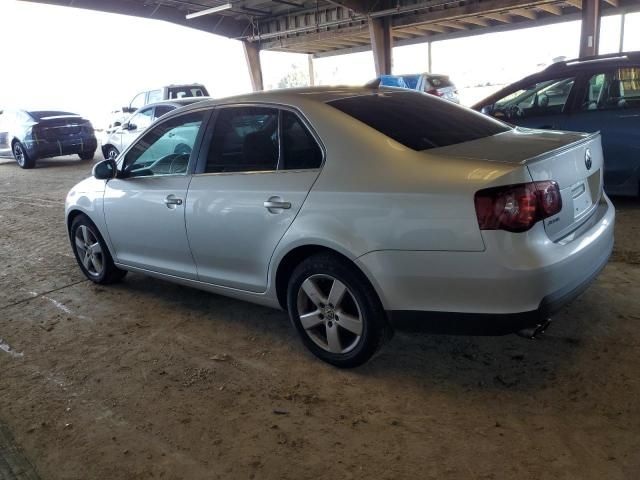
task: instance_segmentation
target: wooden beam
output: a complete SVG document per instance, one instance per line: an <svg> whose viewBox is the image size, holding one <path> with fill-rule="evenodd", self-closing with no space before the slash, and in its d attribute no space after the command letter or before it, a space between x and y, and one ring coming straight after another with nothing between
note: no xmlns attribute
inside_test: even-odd
<svg viewBox="0 0 640 480"><path fill-rule="evenodd" d="M450 31L448 28L434 24L423 24L419 25L415 25L415 28L442 33L446 33Z"/></svg>
<svg viewBox="0 0 640 480"><path fill-rule="evenodd" d="M448 21L441 21L437 23L440 25L454 29L463 30L467 30L470 28L469 27L461 23L452 22Z"/></svg>
<svg viewBox="0 0 640 480"><path fill-rule="evenodd" d="M565 2L566 3L576 8L581 9L583 8L583 1L581 0L564 0Z"/></svg>
<svg viewBox="0 0 640 480"><path fill-rule="evenodd" d="M477 17L465 17L457 19L457 21L475 25L484 27L488 27L489 26L489 22L488 20Z"/></svg>
<svg viewBox="0 0 640 480"><path fill-rule="evenodd" d="M548 4L542 4L537 6L538 9L545 11L554 15L558 15L558 16L562 14L562 10L560 6L556 5Z"/></svg>
<svg viewBox="0 0 640 480"><path fill-rule="evenodd" d="M503 23L511 23L511 16L507 14L499 13L486 13L482 15L493 20L499 21Z"/></svg>
<svg viewBox="0 0 640 480"><path fill-rule="evenodd" d="M537 19L537 15L535 11L531 9L513 9L508 12L510 13L519 16L527 18L532 20L536 20Z"/></svg>
<svg viewBox="0 0 640 480"><path fill-rule="evenodd" d="M619 7L619 0L605 0L606 2L614 7Z"/></svg>

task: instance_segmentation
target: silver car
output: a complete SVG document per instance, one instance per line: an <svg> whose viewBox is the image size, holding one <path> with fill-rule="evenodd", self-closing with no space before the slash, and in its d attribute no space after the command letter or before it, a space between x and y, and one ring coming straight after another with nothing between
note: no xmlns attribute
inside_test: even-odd
<svg viewBox="0 0 640 480"><path fill-rule="evenodd" d="M176 109L204 100L206 98L200 97L187 97L182 99L178 99L150 104L139 109L127 120L113 129L107 129L106 134L101 143L101 147L104 158L109 158L114 159L123 151L156 120L166 114Z"/></svg>
<svg viewBox="0 0 640 480"><path fill-rule="evenodd" d="M199 103L164 116L115 160L105 160L94 167L93 176L75 185L66 198L66 219L73 251L85 276L96 283L112 283L131 271L286 310L305 345L319 358L343 368L365 363L391 335L393 322L416 318L443 328L469 318L476 324L506 325L513 330L542 325L552 312L579 294L605 265L613 247L614 208L602 189L602 155L599 135L514 128L473 111L427 94L403 90L354 88L323 88L275 91Z"/></svg>

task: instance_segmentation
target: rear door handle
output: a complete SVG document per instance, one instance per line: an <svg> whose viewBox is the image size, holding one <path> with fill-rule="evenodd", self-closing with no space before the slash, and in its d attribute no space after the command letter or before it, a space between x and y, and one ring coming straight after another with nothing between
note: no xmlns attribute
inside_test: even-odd
<svg viewBox="0 0 640 480"><path fill-rule="evenodd" d="M272 213L278 213L277 210L287 209L291 209L291 203L284 201L278 196L274 196L269 198L268 200L263 203L263 206L268 209Z"/></svg>

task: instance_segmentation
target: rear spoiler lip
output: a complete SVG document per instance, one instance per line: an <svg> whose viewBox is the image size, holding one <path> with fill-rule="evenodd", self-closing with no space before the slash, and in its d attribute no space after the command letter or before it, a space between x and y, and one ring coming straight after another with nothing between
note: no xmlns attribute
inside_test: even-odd
<svg viewBox="0 0 640 480"><path fill-rule="evenodd" d="M583 138L571 142L559 147L540 154L526 159L519 163L522 165L526 165L540 161L548 158L555 155L575 148L602 136L599 130L592 133L585 133Z"/></svg>

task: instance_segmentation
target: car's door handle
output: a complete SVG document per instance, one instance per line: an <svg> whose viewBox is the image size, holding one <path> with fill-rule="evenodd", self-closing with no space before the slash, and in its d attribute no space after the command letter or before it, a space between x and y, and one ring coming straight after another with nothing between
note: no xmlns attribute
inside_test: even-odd
<svg viewBox="0 0 640 480"><path fill-rule="evenodd" d="M165 198L164 202L167 207L170 208L173 206L178 206L183 204L183 200L180 198L175 197L174 195L170 195Z"/></svg>
<svg viewBox="0 0 640 480"><path fill-rule="evenodd" d="M274 210L289 209L291 208L291 202L282 201L281 198L276 196L277 197L272 197L263 203L264 207L270 211ZM271 212L274 213L276 212Z"/></svg>

